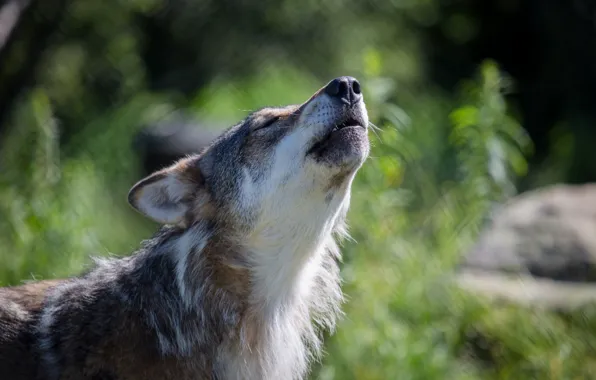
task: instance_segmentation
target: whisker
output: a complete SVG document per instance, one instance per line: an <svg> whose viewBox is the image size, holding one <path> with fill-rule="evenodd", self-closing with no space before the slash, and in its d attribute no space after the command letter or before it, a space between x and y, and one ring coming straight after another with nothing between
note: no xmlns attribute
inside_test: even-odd
<svg viewBox="0 0 596 380"><path fill-rule="evenodd" d="M371 126L371 128L377 131L381 131L381 128L380 128L373 123L369 121L369 126Z"/></svg>
<svg viewBox="0 0 596 380"><path fill-rule="evenodd" d="M377 132L382 130L371 122L369 120L369 123L368 123L371 128L371 129L376 136L379 141L382 141L380 136Z"/></svg>

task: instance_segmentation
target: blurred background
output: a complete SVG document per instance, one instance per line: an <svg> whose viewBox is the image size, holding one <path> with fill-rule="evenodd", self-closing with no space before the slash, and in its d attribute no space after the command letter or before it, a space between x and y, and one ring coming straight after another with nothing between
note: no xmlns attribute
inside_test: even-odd
<svg viewBox="0 0 596 380"><path fill-rule="evenodd" d="M220 131L261 106L301 103L333 77L352 75L361 81L372 122L381 130L370 133L373 149L354 186L349 221L355 242L345 242L342 269L347 297L346 316L333 336L327 338L325 358L311 375L315 379L596 379L596 327L589 306L570 313L490 301L465 292L448 281L476 241L495 207L516 194L556 183L582 184L596 180L594 149L596 138L596 4L590 0L276 0L3 0L0 4L0 285L16 285L24 280L62 277L79 273L93 255L127 255L158 227L133 212L126 202L126 193L137 180L181 156L199 150Z"/></svg>

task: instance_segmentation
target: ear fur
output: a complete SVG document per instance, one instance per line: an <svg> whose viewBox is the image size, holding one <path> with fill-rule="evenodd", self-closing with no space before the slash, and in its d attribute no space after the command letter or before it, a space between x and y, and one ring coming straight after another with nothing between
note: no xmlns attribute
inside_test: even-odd
<svg viewBox="0 0 596 380"><path fill-rule="evenodd" d="M157 172L136 183L128 193L128 203L140 213L161 224L184 224L192 207L192 202L202 187L203 177L198 167L196 159L184 159L170 167Z"/></svg>

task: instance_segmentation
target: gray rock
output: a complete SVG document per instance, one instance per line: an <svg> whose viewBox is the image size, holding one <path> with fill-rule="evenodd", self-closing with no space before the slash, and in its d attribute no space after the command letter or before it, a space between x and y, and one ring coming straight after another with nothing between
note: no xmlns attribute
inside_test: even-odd
<svg viewBox="0 0 596 380"><path fill-rule="evenodd" d="M457 280L467 289L500 298L550 307L565 308L578 306L596 300L596 184L578 185L557 185L526 193L516 197L504 205L481 235L478 242L465 257Z"/></svg>

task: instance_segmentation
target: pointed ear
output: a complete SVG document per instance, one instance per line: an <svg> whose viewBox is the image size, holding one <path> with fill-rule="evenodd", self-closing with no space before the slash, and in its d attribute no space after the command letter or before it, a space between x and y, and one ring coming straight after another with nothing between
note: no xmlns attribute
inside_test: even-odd
<svg viewBox="0 0 596 380"><path fill-rule="evenodd" d="M184 224L192 208L193 202L202 188L204 183L202 174L199 168L197 159L184 159L170 167L157 172L140 181L131 188L128 195L128 202L138 211L156 222L163 224Z"/></svg>

